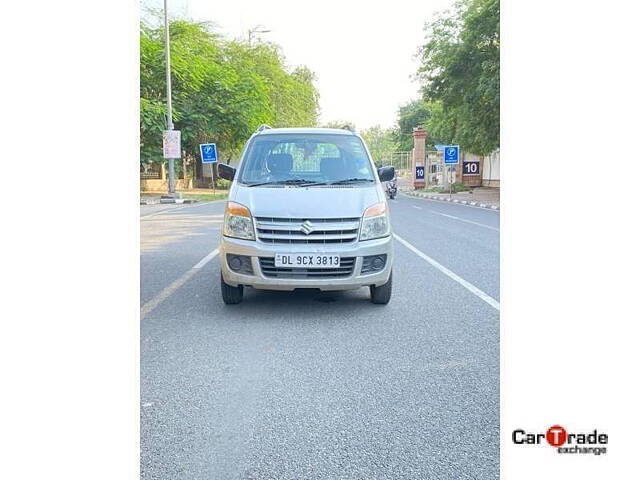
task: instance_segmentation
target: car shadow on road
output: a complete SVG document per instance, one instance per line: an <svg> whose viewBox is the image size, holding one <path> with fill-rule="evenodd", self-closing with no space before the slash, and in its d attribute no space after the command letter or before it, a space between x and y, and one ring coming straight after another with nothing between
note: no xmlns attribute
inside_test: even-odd
<svg viewBox="0 0 640 480"><path fill-rule="evenodd" d="M272 319L280 321L287 320L298 322L310 321L314 322L320 319L324 321L333 319L343 321L347 317L356 315L361 316L364 310L381 311L383 306L370 304L368 288L344 291L323 291L312 289L300 289L292 291L283 291L261 290L250 288L245 288L243 302L237 305L224 305L221 301L209 306L216 314L221 314L230 320L257 321ZM215 291L213 295L219 295L219 291Z"/></svg>

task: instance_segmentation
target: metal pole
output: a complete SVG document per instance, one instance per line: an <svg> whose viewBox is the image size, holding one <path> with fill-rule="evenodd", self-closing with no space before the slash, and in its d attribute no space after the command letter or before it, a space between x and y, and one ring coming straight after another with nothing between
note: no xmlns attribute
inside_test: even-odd
<svg viewBox="0 0 640 480"><path fill-rule="evenodd" d="M169 24L168 17L167 0L164 0L164 11L165 33L165 48L166 70L166 84L167 106L167 130L173 130L172 111L172 92L171 83L170 60L170 45ZM168 178L168 194L175 194L175 176L174 159L170 158L168 162Z"/></svg>
<svg viewBox="0 0 640 480"><path fill-rule="evenodd" d="M210 163L210 167L212 182L213 190L214 196L216 192L215 178L214 177L213 167L213 163Z"/></svg>

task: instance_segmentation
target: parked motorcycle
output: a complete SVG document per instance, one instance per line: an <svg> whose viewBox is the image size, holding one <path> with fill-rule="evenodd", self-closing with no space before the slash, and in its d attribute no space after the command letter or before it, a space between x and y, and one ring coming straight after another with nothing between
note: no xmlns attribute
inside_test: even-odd
<svg viewBox="0 0 640 480"><path fill-rule="evenodd" d="M395 178L386 183L386 192L389 199L394 199L394 198L397 194L397 182Z"/></svg>

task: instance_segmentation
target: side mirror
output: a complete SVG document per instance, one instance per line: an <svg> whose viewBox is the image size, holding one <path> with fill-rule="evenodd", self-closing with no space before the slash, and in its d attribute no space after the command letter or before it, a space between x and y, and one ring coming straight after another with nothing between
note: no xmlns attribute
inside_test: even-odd
<svg viewBox="0 0 640 480"><path fill-rule="evenodd" d="M217 172L219 177L227 180L232 181L234 178L236 171L236 169L232 166L221 163L217 163Z"/></svg>
<svg viewBox="0 0 640 480"><path fill-rule="evenodd" d="M392 166L385 166L387 167L382 167L378 169L378 175L381 182L384 182L392 180L395 176L395 168Z"/></svg>

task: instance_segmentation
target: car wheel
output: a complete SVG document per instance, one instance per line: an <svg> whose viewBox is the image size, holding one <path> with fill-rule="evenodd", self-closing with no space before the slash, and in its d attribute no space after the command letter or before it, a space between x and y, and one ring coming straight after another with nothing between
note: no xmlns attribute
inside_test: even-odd
<svg viewBox="0 0 640 480"><path fill-rule="evenodd" d="M375 304L386 304L390 301L392 290L392 273L391 273L387 282L382 285L377 287L371 284L370 288L371 302Z"/></svg>
<svg viewBox="0 0 640 480"><path fill-rule="evenodd" d="M230 285L225 282L221 272L220 277L220 283L223 301L226 304L238 304L242 301L243 297L243 285L236 287Z"/></svg>

